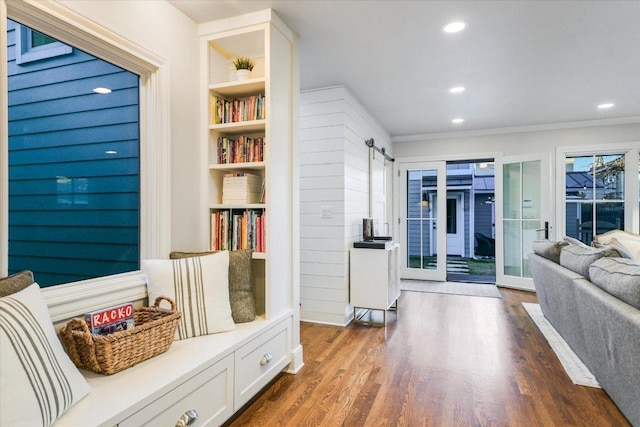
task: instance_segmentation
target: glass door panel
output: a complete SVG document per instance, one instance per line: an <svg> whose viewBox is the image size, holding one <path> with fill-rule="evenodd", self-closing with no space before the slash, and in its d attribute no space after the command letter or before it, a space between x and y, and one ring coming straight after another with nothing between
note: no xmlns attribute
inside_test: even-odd
<svg viewBox="0 0 640 427"><path fill-rule="evenodd" d="M532 252L533 241L545 238L545 230L548 226L548 208L551 202L551 190L541 191L549 186L549 180L548 176L549 166L548 156L537 155L503 158L501 173L502 177L497 177L496 181L502 183L502 204L501 217L496 225L503 230L498 230L498 237L503 236L497 242L497 246L502 248L499 252L502 256L496 260L496 280L499 284L512 287L527 289L533 289L528 262L528 254ZM498 191L496 201L500 195Z"/></svg>
<svg viewBox="0 0 640 427"><path fill-rule="evenodd" d="M429 280L445 280L446 274L446 227L438 225L446 223L446 202L437 203L441 197L445 197L446 189L445 162L422 162L420 163L403 165L400 170L401 181L406 187L399 192L402 196L401 204L403 213L400 219L403 247L403 264L402 277L407 278Z"/></svg>

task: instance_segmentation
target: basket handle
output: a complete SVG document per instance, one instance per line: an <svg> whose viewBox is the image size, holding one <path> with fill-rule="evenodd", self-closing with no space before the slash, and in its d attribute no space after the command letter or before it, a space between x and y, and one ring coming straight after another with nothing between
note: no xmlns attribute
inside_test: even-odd
<svg viewBox="0 0 640 427"><path fill-rule="evenodd" d="M168 302L171 306L171 310L176 311L177 306L174 300L168 297L164 296L160 296L156 298L154 303L154 307L159 308L160 308L160 303L164 300Z"/></svg>
<svg viewBox="0 0 640 427"><path fill-rule="evenodd" d="M74 343L74 337L73 332L79 330L81 333L80 337L76 334L75 338L79 338L89 347L90 351L85 352L89 359L87 361L91 366L85 365L83 359L78 351L78 345L67 345L67 350L71 359L78 367L100 367L95 355L93 337L85 320L80 318L73 318L60 331L63 336L66 343Z"/></svg>

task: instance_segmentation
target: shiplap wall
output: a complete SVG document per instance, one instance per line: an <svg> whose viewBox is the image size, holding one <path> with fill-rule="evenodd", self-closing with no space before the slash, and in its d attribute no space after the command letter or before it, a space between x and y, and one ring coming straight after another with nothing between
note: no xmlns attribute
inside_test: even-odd
<svg viewBox="0 0 640 427"><path fill-rule="evenodd" d="M341 86L314 90L302 91L300 99L300 165L301 217L300 222L301 320L342 325L350 322L353 316L352 308L349 304L349 251L353 242L361 238L362 218L369 216L369 149L363 141L373 137L377 146L386 148L388 154L392 155L390 137L347 88ZM392 185L387 182L387 201L390 206ZM331 218L322 218L323 207L331 212Z"/></svg>

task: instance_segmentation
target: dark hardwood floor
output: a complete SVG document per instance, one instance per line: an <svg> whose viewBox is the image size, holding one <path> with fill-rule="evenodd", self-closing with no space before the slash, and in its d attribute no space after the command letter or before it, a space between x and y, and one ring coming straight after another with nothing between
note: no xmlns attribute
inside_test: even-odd
<svg viewBox="0 0 640 427"><path fill-rule="evenodd" d="M503 299L413 292L402 292L397 313L387 313L387 328L353 324L343 328L303 322L301 328L305 365L297 375L282 374L238 416L227 424L231 426L596 426L629 426L627 421L603 390L574 385L568 377L545 339L523 309L521 302L538 302L533 293L501 289Z"/></svg>

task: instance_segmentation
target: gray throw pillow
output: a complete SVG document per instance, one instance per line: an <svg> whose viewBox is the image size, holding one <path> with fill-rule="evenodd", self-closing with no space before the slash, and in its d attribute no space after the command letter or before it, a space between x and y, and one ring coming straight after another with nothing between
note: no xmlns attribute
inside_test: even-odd
<svg viewBox="0 0 640 427"><path fill-rule="evenodd" d="M229 252L229 294L232 316L235 323L242 323L254 321L256 315L255 302L252 281L252 250L237 250ZM203 252L170 252L170 258L174 259L209 255L217 252L215 251L205 251Z"/></svg>
<svg viewBox="0 0 640 427"><path fill-rule="evenodd" d="M589 271L591 282L613 296L640 310L640 263L630 259L622 258L603 258L591 264Z"/></svg>
<svg viewBox="0 0 640 427"><path fill-rule="evenodd" d="M570 244L561 249L560 258L560 265L588 279L590 278L589 273L589 268L592 263L603 257L618 257L619 255L616 250L608 248L595 248L584 246L586 247Z"/></svg>
<svg viewBox="0 0 640 427"><path fill-rule="evenodd" d="M32 272L28 270L24 270L7 277L0 278L0 297L4 297L15 293L27 288L29 286L34 283L34 277Z"/></svg>
<svg viewBox="0 0 640 427"><path fill-rule="evenodd" d="M560 263L560 254L562 247L566 246L570 243L563 241L553 242L549 240L535 240L532 246L534 253L552 261L558 264Z"/></svg>

